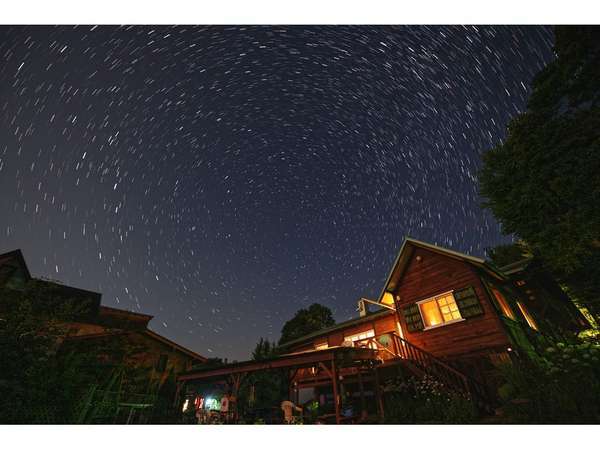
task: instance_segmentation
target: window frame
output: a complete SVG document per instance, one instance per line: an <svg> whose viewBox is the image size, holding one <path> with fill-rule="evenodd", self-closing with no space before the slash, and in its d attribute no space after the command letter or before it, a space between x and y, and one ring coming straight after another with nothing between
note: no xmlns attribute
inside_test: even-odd
<svg viewBox="0 0 600 450"><path fill-rule="evenodd" d="M343 342L348 342L348 341L352 343L352 347L355 347L354 342L370 338L375 338L376 336L374 327L372 327L365 331L357 333L350 334L348 335L344 335ZM371 333L373 334L361 338L360 336L366 334L368 334ZM357 337L359 338L353 340L347 338L351 338L353 337Z"/></svg>
<svg viewBox="0 0 600 450"><path fill-rule="evenodd" d="M455 298L454 295L454 290L450 290L434 295L422 300L415 302L418 306L421 317L424 327L422 331L425 331L461 322L467 319L463 318ZM435 325L429 326L426 325L426 321L421 308L421 304L430 302L434 301L443 320L443 313L441 312L439 304L437 303L437 299L441 297L447 296L448 294L452 295L452 298L457 307L457 309L461 317L457 319L453 319L449 321L444 321L441 323Z"/></svg>

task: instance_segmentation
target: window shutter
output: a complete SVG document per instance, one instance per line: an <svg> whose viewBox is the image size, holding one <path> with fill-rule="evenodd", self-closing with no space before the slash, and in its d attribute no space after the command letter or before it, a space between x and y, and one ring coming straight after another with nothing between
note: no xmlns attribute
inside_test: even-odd
<svg viewBox="0 0 600 450"><path fill-rule="evenodd" d="M407 327L408 331L411 332L423 330L424 326L419 309L419 306L415 303L402 308L402 313L404 317Z"/></svg>
<svg viewBox="0 0 600 450"><path fill-rule="evenodd" d="M462 317L465 318L475 317L484 313L483 308L477 296L473 287L469 286L467 288L455 291L453 293L456 303L460 311Z"/></svg>

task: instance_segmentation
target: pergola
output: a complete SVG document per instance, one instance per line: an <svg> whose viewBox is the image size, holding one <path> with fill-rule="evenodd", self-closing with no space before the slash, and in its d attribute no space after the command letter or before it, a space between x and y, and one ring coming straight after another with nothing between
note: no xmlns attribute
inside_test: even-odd
<svg viewBox="0 0 600 450"><path fill-rule="evenodd" d="M179 404L181 390L188 381L203 381L207 382L226 381L232 388L233 394L237 397L241 382L246 375L253 372L275 369L288 369L288 375L290 398L298 398L298 387L307 388L332 384L336 423L341 423L341 413L340 384L346 376L356 377L360 386L361 404L363 413L366 409L364 395L363 376L365 372L373 375L379 416L383 419L383 407L376 365L380 363L377 351L369 348L343 347L331 347L326 349L316 350L287 354L260 361L247 361L229 364L220 367L203 369L201 368L184 373L177 378L177 392L175 402Z"/></svg>

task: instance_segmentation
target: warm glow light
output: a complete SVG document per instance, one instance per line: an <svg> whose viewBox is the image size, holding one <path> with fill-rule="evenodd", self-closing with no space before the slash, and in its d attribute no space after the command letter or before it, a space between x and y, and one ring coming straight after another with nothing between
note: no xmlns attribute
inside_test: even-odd
<svg viewBox="0 0 600 450"><path fill-rule="evenodd" d="M396 322L398 333L398 334L403 340L404 338L404 334L401 325L399 321Z"/></svg>
<svg viewBox="0 0 600 450"><path fill-rule="evenodd" d="M345 336L344 339L344 343L346 343L352 345L357 341L358 341L376 336L375 335L374 331L375 330L372 329L368 330L368 331L352 335ZM370 343L369 346L371 348L376 349L376 344L374 343Z"/></svg>
<svg viewBox="0 0 600 450"><path fill-rule="evenodd" d="M523 304L517 301L517 305L525 318L529 326L533 329L537 331L538 331L538 327L535 321Z"/></svg>
<svg viewBox="0 0 600 450"><path fill-rule="evenodd" d="M515 318L514 314L507 301L502 294L496 289L492 288L492 291L500 307L500 308L505 316L515 320Z"/></svg>
<svg viewBox="0 0 600 450"><path fill-rule="evenodd" d="M422 316L426 327L432 327L461 319L461 316L452 293L447 293L422 302L419 305Z"/></svg>
<svg viewBox="0 0 600 450"><path fill-rule="evenodd" d="M184 412L188 409L189 403L189 399L186 399L183 405L182 412Z"/></svg>
<svg viewBox="0 0 600 450"><path fill-rule="evenodd" d="M320 350L329 348L328 347L328 342L326 341L324 342L316 343L315 346L315 350Z"/></svg>
<svg viewBox="0 0 600 450"><path fill-rule="evenodd" d="M385 304L389 306L394 306L395 302L394 303L394 298L392 294L392 293L386 291L383 296L381 302L381 303Z"/></svg>
<svg viewBox="0 0 600 450"><path fill-rule="evenodd" d="M436 303L435 300L428 302L420 304L421 311L426 327L429 327L437 325L443 322L442 316Z"/></svg>

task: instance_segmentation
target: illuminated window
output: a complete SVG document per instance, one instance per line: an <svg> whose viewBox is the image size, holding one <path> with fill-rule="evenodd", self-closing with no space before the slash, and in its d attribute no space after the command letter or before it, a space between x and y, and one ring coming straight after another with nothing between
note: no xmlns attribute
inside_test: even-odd
<svg viewBox="0 0 600 450"><path fill-rule="evenodd" d="M394 306L394 298L391 292L385 292L382 298L381 303L390 306Z"/></svg>
<svg viewBox="0 0 600 450"><path fill-rule="evenodd" d="M515 316L507 301L500 291L492 287L492 291L495 298L502 311L502 312L505 316L515 320Z"/></svg>
<svg viewBox="0 0 600 450"><path fill-rule="evenodd" d="M328 347L328 342L326 341L323 342L315 343L315 350L320 350L329 348Z"/></svg>
<svg viewBox="0 0 600 450"><path fill-rule="evenodd" d="M357 341L370 338L375 336L374 330L372 329L371 329L364 332L352 335L346 336L344 338L344 342L353 346L355 346ZM376 348L376 344L370 342L369 347L374 348Z"/></svg>
<svg viewBox="0 0 600 450"><path fill-rule="evenodd" d="M535 321L523 304L517 301L517 305L525 318L529 326L535 330L538 331L538 327Z"/></svg>
<svg viewBox="0 0 600 450"><path fill-rule="evenodd" d="M453 295L451 292L448 292L430 299L418 302L419 308L426 328L434 327L460 320L462 319L461 315Z"/></svg>

